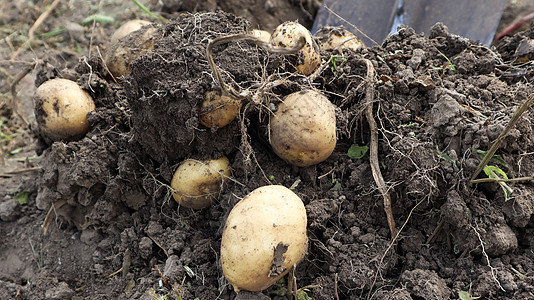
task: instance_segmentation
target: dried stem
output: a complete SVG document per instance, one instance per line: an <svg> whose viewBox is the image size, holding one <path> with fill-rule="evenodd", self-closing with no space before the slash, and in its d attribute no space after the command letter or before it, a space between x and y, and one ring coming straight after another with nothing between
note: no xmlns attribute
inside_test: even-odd
<svg viewBox="0 0 534 300"><path fill-rule="evenodd" d="M511 130L517 123L520 119L523 114L534 102L534 93L517 109L503 131L495 141L488 152L478 166L476 170L473 174L471 178L470 183L475 183L475 180L478 175L484 168L491 159L504 140Z"/></svg>
<svg viewBox="0 0 534 300"><path fill-rule="evenodd" d="M11 92L12 96L11 103L12 110L25 124L26 126L30 125L28 121L20 111L19 108L19 104L17 100L17 94L16 87L19 82L28 74L33 70L36 64L35 62L29 65L16 76L10 87Z"/></svg>
<svg viewBox="0 0 534 300"><path fill-rule="evenodd" d="M379 167L378 150L378 131L376 122L373 115L374 89L373 81L375 76L375 71L371 62L367 59L363 59L358 62L367 66L366 86L366 93L365 98L367 107L366 108L366 118L368 122L371 134L370 145L369 149L370 153L370 161L373 177L383 197L384 207L385 213L386 211L387 220L393 241L397 237L397 232L391 206L391 199L386 185Z"/></svg>
<svg viewBox="0 0 534 300"><path fill-rule="evenodd" d="M34 23L30 29L28 33L29 38L28 39L22 46L18 48L16 52L10 57L12 61L16 59L25 48L33 42L35 34L35 30L39 27L55 8L58 4L59 4L60 0L54 0L50 6L49 9L42 13Z"/></svg>

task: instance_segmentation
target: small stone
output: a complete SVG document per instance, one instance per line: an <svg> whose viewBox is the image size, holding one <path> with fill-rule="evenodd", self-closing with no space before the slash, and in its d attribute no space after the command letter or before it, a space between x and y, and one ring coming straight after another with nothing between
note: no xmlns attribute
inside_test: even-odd
<svg viewBox="0 0 534 300"><path fill-rule="evenodd" d="M50 289L45 292L45 298L54 300L56 299L60 300L71 299L74 294L74 291L70 288L66 282L61 282L54 288Z"/></svg>
<svg viewBox="0 0 534 300"><path fill-rule="evenodd" d="M16 220L17 217L19 212L18 209L20 205L18 201L14 199L11 199L6 201L2 201L0 204L0 220L7 222Z"/></svg>

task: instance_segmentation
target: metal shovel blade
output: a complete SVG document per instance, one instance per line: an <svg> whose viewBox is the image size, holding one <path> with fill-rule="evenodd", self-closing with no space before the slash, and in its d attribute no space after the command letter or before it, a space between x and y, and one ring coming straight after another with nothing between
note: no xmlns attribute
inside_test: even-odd
<svg viewBox="0 0 534 300"><path fill-rule="evenodd" d="M379 44L391 33L395 33L398 25L404 24L414 28L416 32L423 32L428 33L432 25L438 22L444 23L449 29L450 33L460 35L489 46L492 41L506 4L508 0L323 0L323 3L317 15L312 31L314 33L323 26L343 26L357 35L368 45L375 44L353 28L350 24L355 26L369 37Z"/></svg>

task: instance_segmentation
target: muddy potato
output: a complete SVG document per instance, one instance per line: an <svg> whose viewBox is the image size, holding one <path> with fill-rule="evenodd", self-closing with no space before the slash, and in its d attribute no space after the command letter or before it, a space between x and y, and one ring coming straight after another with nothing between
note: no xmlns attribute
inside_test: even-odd
<svg viewBox="0 0 534 300"><path fill-rule="evenodd" d="M210 206L219 196L223 182L231 175L229 167L229 160L224 156L220 158L206 161L200 161L189 159L184 161L175 172L171 182L171 186L175 191L173 194L174 199L182 206L194 209L201 209Z"/></svg>
<svg viewBox="0 0 534 300"><path fill-rule="evenodd" d="M304 46L297 54L297 62L294 64L296 71L304 75L310 75L321 63L321 58L319 53L319 49L310 32L302 25L296 22L290 22L285 22L277 27L273 33L272 32L270 43L275 47L281 48L296 47L298 44L301 37L304 37L306 42Z"/></svg>
<svg viewBox="0 0 534 300"><path fill-rule="evenodd" d="M356 50L365 47L364 43L355 35L343 27L323 27L316 35L319 42L319 47L323 50L336 50L349 49Z"/></svg>
<svg viewBox="0 0 534 300"><path fill-rule="evenodd" d="M253 29L252 31L252 35L255 37L259 38L262 41L266 43L269 43L271 37L271 33L268 32L268 31L256 29Z"/></svg>
<svg viewBox="0 0 534 300"><path fill-rule="evenodd" d="M288 95L279 106L277 111L270 119L270 134L269 138L272 148L278 156L293 165L304 167L316 164L328 158L333 151L337 142L336 133L336 126L335 107L326 97L319 92L314 90L305 90Z"/></svg>
<svg viewBox="0 0 534 300"><path fill-rule="evenodd" d="M95 109L95 104L89 93L81 88L76 82L66 79L56 78L45 82L36 89L34 99L34 108L37 122L42 133L53 141L64 140L70 140L82 137L90 128L87 122L87 114Z"/></svg>
<svg viewBox="0 0 534 300"><path fill-rule="evenodd" d="M146 25L151 24L151 22L146 20L134 19L135 20L130 20L121 25L113 34L111 37L111 43L113 44L117 43L120 38L124 37L133 32L141 28Z"/></svg>
<svg viewBox="0 0 534 300"><path fill-rule="evenodd" d="M136 60L141 56L153 50L154 50L155 39L158 35L158 28L154 25L149 25L143 27L140 29L131 33L111 46L106 52L104 59L106 65L112 75L116 78L129 75L130 71L130 64Z"/></svg>
<svg viewBox="0 0 534 300"><path fill-rule="evenodd" d="M203 125L209 128L217 127L222 128L232 122L239 113L241 106L241 100L224 95L219 91L208 91L205 95L205 99L202 104L199 115L199 122Z"/></svg>
<svg viewBox="0 0 534 300"><path fill-rule="evenodd" d="M306 232L307 218L305 208L300 198L288 188L277 185L271 185L258 188L253 191L235 205L228 216L222 238L220 255L223 273L237 293L241 290L254 291L260 291L267 288L287 273L290 269L304 258L307 248L307 241Z"/></svg>

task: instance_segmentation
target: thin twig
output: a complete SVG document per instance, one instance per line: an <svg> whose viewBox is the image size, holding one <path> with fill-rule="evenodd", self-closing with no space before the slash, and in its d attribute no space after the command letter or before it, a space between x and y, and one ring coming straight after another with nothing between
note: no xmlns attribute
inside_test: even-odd
<svg viewBox="0 0 534 300"><path fill-rule="evenodd" d="M378 131L376 122L373 115L374 90L373 79L374 81L375 71L373 65L368 59L363 59L358 62L361 64L365 64L367 68L366 89L366 93L365 97L366 103L366 117L369 124L370 132L371 136L369 149L370 153L370 161L373 177L383 197L384 207L385 213L386 211L387 220L393 241L397 237L397 232L391 206L391 199L379 166L378 151Z"/></svg>
<svg viewBox="0 0 534 300"><path fill-rule="evenodd" d="M44 21L50 14L60 2L60 0L54 0L50 6L49 9L42 13L34 23L30 29L29 30L28 34L29 38L28 39L23 45L19 47L15 53L11 56L11 61L15 60L18 55L29 45L33 42L35 34L35 32L37 29Z"/></svg>
<svg viewBox="0 0 534 300"><path fill-rule="evenodd" d="M529 181L534 181L534 177L520 177L518 178L512 178L508 179L504 178L483 178L472 180L471 183L478 183L495 182L499 183L500 182L510 182Z"/></svg>
<svg viewBox="0 0 534 300"><path fill-rule="evenodd" d="M33 70L36 64L36 62L34 62L21 71L15 78L10 87L12 97L11 102L12 111L24 122L27 127L29 124L29 122L20 111L19 108L19 104L17 98L17 94L16 87L19 82L28 74Z"/></svg>
<svg viewBox="0 0 534 300"><path fill-rule="evenodd" d="M523 114L534 102L534 93L517 109L503 131L495 141L483 159L478 166L476 170L471 177L470 184L475 183L474 181L478 175L484 168L491 159L504 140L511 130L517 123L520 119Z"/></svg>

